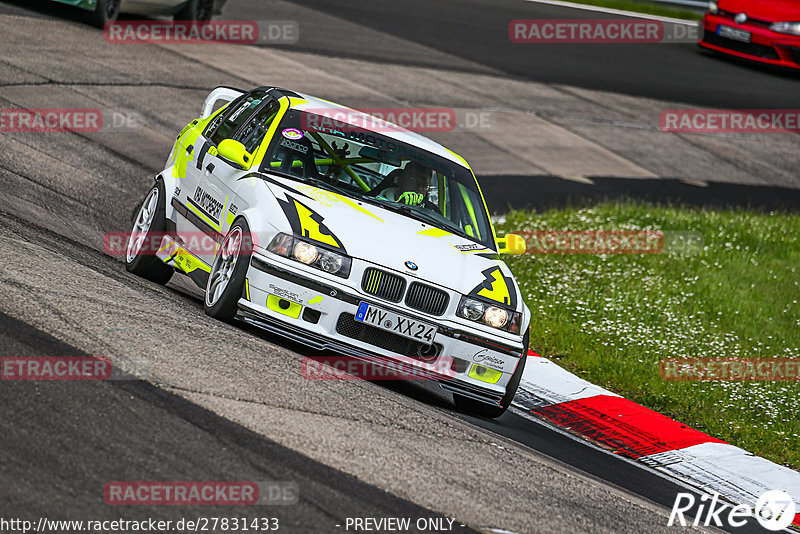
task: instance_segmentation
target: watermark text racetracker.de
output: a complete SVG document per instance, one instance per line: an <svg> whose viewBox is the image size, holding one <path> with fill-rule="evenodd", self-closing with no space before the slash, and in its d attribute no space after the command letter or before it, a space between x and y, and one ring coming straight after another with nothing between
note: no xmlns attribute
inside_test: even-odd
<svg viewBox="0 0 800 534"><path fill-rule="evenodd" d="M399 356L398 360L372 361L341 355L326 355L322 356L305 357L301 360L300 367L301 375L308 380L369 380L373 381L384 380L424 380L450 378L455 376L453 368L453 357L438 357L431 361L420 361L420 355L410 356Z"/></svg>
<svg viewBox="0 0 800 534"><path fill-rule="evenodd" d="M660 364L660 372L662 379L669 381L800 381L800 358L766 358L718 357L716 358L671 358L663 359Z"/></svg>
<svg viewBox="0 0 800 534"><path fill-rule="evenodd" d="M686 133L796 133L800 132L800 109L762 109L740 110L710 109L674 109L663 111L660 115L660 129L665 132Z"/></svg>
<svg viewBox="0 0 800 534"><path fill-rule="evenodd" d="M177 251L186 251L194 255L215 255L223 240L221 236L215 237L200 231L184 232L179 235L169 232L159 232L135 233L124 231L112 231L104 234L103 243L104 253L113 256L125 256L128 251L128 246L133 238L139 246L137 254L143 256L152 256L162 252L167 256L173 255ZM250 255L257 244L256 234L243 232L238 255Z"/></svg>
<svg viewBox="0 0 800 534"><path fill-rule="evenodd" d="M139 113L131 110L121 109L77 108L0 108L0 133L49 133L70 132L85 133L98 132L102 130L129 130L139 128L144 125L144 117Z"/></svg>
<svg viewBox="0 0 800 534"><path fill-rule="evenodd" d="M105 24L104 37L109 44L131 44L140 43L163 44L192 44L215 43L240 44L296 44L300 37L299 22L292 20L214 20L206 22L188 21L140 20L122 20Z"/></svg>
<svg viewBox="0 0 800 534"><path fill-rule="evenodd" d="M299 488L297 482L287 481L264 481L260 482L248 481L112 481L104 485L103 497L106 504L120 506L146 505L151 506L196 506L200 505L219 506L263 505L287 505L296 504L299 499Z"/></svg>
<svg viewBox="0 0 800 534"><path fill-rule="evenodd" d="M523 237L527 244L526 253L531 254L654 254L663 251L664 237L661 231L651 230L521 230L514 233Z"/></svg>
<svg viewBox="0 0 800 534"><path fill-rule="evenodd" d="M511 42L522 44L573 43L596 44L631 43L697 43L699 32L696 24L666 22L658 20L622 18L592 20L572 19L544 19L512 20L508 27L508 35Z"/></svg>
<svg viewBox="0 0 800 534"><path fill-rule="evenodd" d="M417 132L449 132L459 129L485 129L493 127L495 122L495 113L485 110L456 110L452 108L428 108L405 107L401 108L364 108L357 110L348 110L327 108L307 109L301 120L301 128L324 132L334 131L348 134L355 132L400 132L406 130Z"/></svg>
<svg viewBox="0 0 800 534"><path fill-rule="evenodd" d="M0 380L9 381L39 380L52 381L85 380L108 380L112 375L112 364L107 358L86 356L65 357L61 356L5 356L0 359Z"/></svg>
<svg viewBox="0 0 800 534"><path fill-rule="evenodd" d="M527 254L647 254L670 253L693 253L702 249L703 237L701 233L690 231L634 230L533 230L523 229L512 232L525 240Z"/></svg>
<svg viewBox="0 0 800 534"><path fill-rule="evenodd" d="M10 518L0 517L0 532L26 534L32 532L56 534L63 533L85 532L96 534L104 533L141 532L153 533L214 532L267 532L280 530L280 521L278 517L210 516L196 516L170 520L149 518L141 519L112 519L94 520L90 519L70 520L41 517L34 521L18 518Z"/></svg>

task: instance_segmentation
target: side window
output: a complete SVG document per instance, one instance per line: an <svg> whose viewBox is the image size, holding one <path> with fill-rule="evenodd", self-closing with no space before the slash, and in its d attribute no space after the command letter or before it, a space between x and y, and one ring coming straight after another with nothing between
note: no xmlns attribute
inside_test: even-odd
<svg viewBox="0 0 800 534"><path fill-rule="evenodd" d="M279 104L273 100L268 103L258 110L239 132L236 136L235 139L243 144L248 153L252 153L257 149L275 118L280 108Z"/></svg>
<svg viewBox="0 0 800 534"><path fill-rule="evenodd" d="M225 111L225 117L213 133L209 130L210 136L210 140L217 145L224 139L232 138L240 127L248 120L254 110L262 103L263 99L267 96L265 91L254 91L246 96L241 100L231 104L231 109Z"/></svg>

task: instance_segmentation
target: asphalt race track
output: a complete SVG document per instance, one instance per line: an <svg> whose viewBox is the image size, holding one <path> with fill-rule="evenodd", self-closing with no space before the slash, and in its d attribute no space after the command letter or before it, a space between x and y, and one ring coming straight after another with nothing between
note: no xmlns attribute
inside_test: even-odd
<svg viewBox="0 0 800 534"><path fill-rule="evenodd" d="M320 97L380 105L387 101L381 87L404 84L396 72L433 79L471 76L556 85L684 104L741 108L800 108L800 77L701 54L691 45L554 46L536 53L507 41L507 22L516 18L586 18L587 13L519 0L379 1L305 0L301 2L230 0L225 18L299 20L302 38L297 45L261 49L242 60L225 45L107 45L101 32L83 23L80 12L41 1L1 0L0 11L0 107L93 107L135 118L135 125L87 133L0 133L0 355L94 355L107 357L139 378L83 383L0 383L0 517L68 519L161 518L216 516L279 517L282 532L340 532L347 517L455 518L454 531L561 532L674 532L666 523L676 492L687 490L650 471L586 445L511 411L494 422L459 414L444 394L417 384L307 381L297 372L306 349L240 324L222 324L204 315L200 295L177 275L165 289L126 273L120 258L103 254L103 233L129 229L131 214L161 168L177 132L196 115L204 97L215 85L249 86L272 83L271 72L306 82ZM292 480L300 486L297 505L238 508L113 507L103 503L103 484L115 480L245 480ZM775 181L761 181L746 164L733 188L760 190L765 207L797 191L784 173L792 161L776 166ZM490 156L493 149L456 137L465 144L455 149L469 159L471 146L496 181L489 203L502 209L513 192L502 188L502 177L520 174ZM337 76L351 67L370 64L377 69L343 84ZM735 532L760 532L751 524ZM380 76L384 64L397 68Z"/></svg>
<svg viewBox="0 0 800 534"><path fill-rule="evenodd" d="M668 46L654 46L615 44L588 46L580 44L548 44L545 49L526 47L509 42L506 31L509 21L517 19L593 19L609 17L598 13L517 0L456 0L445 2L413 0L366 2L343 2L336 0L297 0L293 3L348 21L369 21L370 28L454 55L513 77L692 104L725 108L794 108L800 104L800 75L760 69L699 52L695 44L688 43ZM405 56L395 53L382 53L352 34L338 38L330 31L313 32L309 39L305 39L297 46L318 53L346 53L388 62L406 62ZM257 13L242 5L241 12L250 16ZM327 28L336 28L330 21Z"/></svg>

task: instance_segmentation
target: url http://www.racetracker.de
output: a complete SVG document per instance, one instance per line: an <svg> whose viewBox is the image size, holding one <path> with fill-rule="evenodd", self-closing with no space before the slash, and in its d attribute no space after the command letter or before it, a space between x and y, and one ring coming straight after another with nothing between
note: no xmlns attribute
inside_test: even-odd
<svg viewBox="0 0 800 534"><path fill-rule="evenodd" d="M127 532L168 533L239 531L272 532L280 531L280 520L275 517L201 517L183 518L175 520L159 520L150 518L137 520L124 519L106 520L57 520L41 517L34 521L17 518L0 518L0 531L5 533L16 532L26 534L32 532L47 534L56 534L76 532L83 532L95 534Z"/></svg>

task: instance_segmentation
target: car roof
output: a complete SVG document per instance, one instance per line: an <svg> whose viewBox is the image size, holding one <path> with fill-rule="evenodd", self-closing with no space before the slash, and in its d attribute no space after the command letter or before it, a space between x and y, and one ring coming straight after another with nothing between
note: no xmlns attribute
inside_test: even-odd
<svg viewBox="0 0 800 534"><path fill-rule="evenodd" d="M380 131L381 135L420 148L444 158L461 166L470 168L462 158L440 144L424 136L374 116L348 107L313 96L284 89L274 88L273 90L286 97L302 99L306 102L295 102L290 106L294 110L316 112L322 114L333 111L345 111L348 119L341 122L357 125L361 119L367 118L370 120L361 122L378 125L376 126L386 125L385 130Z"/></svg>

